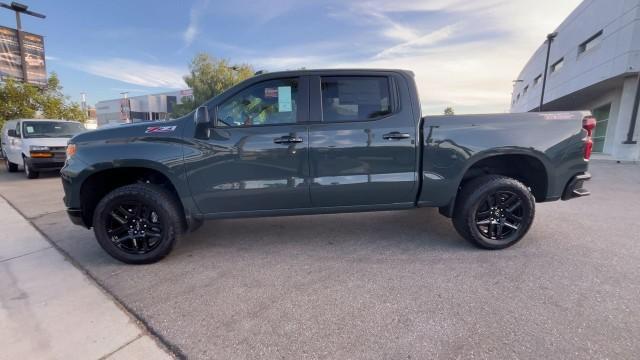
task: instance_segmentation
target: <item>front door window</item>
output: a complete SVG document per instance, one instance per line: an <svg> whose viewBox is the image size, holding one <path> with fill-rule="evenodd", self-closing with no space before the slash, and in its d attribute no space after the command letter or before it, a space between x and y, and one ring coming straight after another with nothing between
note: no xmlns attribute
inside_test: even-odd
<svg viewBox="0 0 640 360"><path fill-rule="evenodd" d="M296 101L298 89L298 79L277 79L263 82L244 90L230 98L218 107L218 126L223 127L234 127L291 124L295 124L297 120L297 106Z"/></svg>

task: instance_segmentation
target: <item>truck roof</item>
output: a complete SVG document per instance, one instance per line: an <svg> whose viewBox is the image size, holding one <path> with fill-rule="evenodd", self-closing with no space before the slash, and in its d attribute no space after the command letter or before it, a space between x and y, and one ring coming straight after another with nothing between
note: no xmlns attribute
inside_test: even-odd
<svg viewBox="0 0 640 360"><path fill-rule="evenodd" d="M53 122L51 121L58 122L79 122L74 120L54 119L44 119L36 118L38 119L26 118L22 118L20 119L13 119L6 122L13 121L11 122L24 121L40 121Z"/></svg>
<svg viewBox="0 0 640 360"><path fill-rule="evenodd" d="M334 74L339 75L364 75L379 72L391 72L402 73L412 77L414 76L413 71L401 69L368 68L346 68L342 69L312 69L290 70L270 72L257 75L257 77L272 77L312 75L330 75Z"/></svg>

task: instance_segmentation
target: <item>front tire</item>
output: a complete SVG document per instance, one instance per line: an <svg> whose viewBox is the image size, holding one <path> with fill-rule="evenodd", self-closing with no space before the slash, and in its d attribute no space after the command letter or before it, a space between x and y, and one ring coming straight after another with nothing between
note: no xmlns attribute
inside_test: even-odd
<svg viewBox="0 0 640 360"><path fill-rule="evenodd" d="M27 161L26 158L23 158L23 163L25 174L26 175L28 179L35 179L39 177L40 173L37 171L33 170L33 168L29 166Z"/></svg>
<svg viewBox="0 0 640 360"><path fill-rule="evenodd" d="M13 163L9 161L9 160L5 153L5 165L7 169L8 172L13 173L18 171L18 164Z"/></svg>
<svg viewBox="0 0 640 360"><path fill-rule="evenodd" d="M183 229L183 223L180 208L177 201L172 194L159 186L148 184L134 184L117 188L105 196L98 204L94 212L93 221L94 232L100 246L110 255L116 259L128 264L147 264L157 262L170 253Z"/></svg>
<svg viewBox="0 0 640 360"><path fill-rule="evenodd" d="M504 249L513 245L520 241L528 231L533 221L535 214L535 200L528 188L517 180L503 176L493 175L487 175L472 180L465 184L459 194L453 219L454 226L461 236L480 248L492 250Z"/></svg>

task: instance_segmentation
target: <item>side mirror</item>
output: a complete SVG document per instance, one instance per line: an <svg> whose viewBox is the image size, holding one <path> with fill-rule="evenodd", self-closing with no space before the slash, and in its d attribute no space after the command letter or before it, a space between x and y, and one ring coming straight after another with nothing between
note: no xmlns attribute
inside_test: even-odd
<svg viewBox="0 0 640 360"><path fill-rule="evenodd" d="M15 129L9 129L7 135L10 137L18 137Z"/></svg>
<svg viewBox="0 0 640 360"><path fill-rule="evenodd" d="M209 125L210 121L208 112L208 108L205 106L201 106L199 107L198 107L194 115L194 120L196 124L196 125L200 125L204 124Z"/></svg>
<svg viewBox="0 0 640 360"><path fill-rule="evenodd" d="M211 124L209 116L208 109L206 106L201 106L197 108L197 109L194 115L194 120L196 127L195 138L207 140L210 138L210 132Z"/></svg>

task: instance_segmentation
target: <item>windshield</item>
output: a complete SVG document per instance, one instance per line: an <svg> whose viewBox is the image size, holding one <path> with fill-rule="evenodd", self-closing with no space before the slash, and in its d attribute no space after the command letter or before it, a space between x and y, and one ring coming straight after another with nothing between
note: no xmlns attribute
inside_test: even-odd
<svg viewBox="0 0 640 360"><path fill-rule="evenodd" d="M23 122L23 138L70 138L77 134L86 131L82 124L73 122L49 121L32 121L32 122Z"/></svg>

